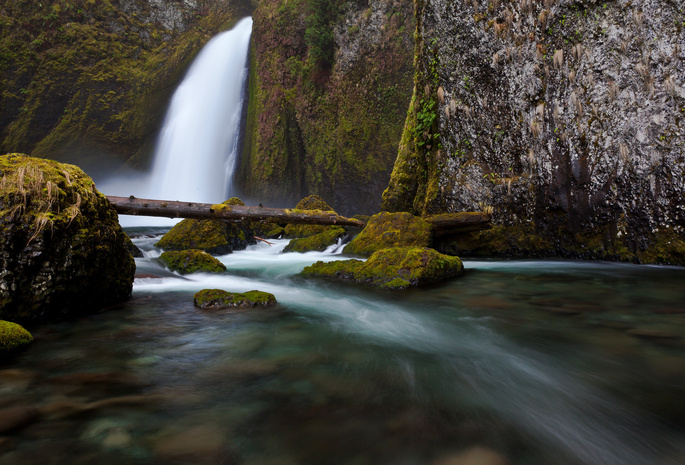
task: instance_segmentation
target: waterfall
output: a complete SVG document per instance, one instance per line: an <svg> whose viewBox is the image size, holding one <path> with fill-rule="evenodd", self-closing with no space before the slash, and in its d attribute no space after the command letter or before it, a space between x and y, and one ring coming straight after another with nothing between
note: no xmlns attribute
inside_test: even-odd
<svg viewBox="0 0 685 465"><path fill-rule="evenodd" d="M252 24L250 17L240 20L233 29L222 33L211 39L197 56L172 98L157 143L151 172L145 176L110 179L100 184L99 189L107 194L159 199L214 203L222 202L232 194L232 179L237 159L238 146L247 60ZM159 223L146 218L143 224Z"/></svg>

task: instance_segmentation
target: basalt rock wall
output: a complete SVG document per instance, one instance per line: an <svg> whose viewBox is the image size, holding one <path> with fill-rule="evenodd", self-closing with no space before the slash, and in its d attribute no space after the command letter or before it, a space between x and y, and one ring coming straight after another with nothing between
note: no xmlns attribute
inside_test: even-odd
<svg viewBox="0 0 685 465"><path fill-rule="evenodd" d="M382 192L387 185L395 158L411 94L413 70L414 5L406 0L365 0L346 2L332 0L261 0L254 12L246 135L238 179L242 197L276 206L292 205L307 194L319 194L341 215L378 212Z"/></svg>
<svg viewBox="0 0 685 465"><path fill-rule="evenodd" d="M390 184L383 196L383 208L392 211L411 211L419 214L492 209L497 230L539 238L546 254L685 264L685 203L685 2L648 0L618 1L566 0L467 1L417 0L416 69L414 93Z"/></svg>

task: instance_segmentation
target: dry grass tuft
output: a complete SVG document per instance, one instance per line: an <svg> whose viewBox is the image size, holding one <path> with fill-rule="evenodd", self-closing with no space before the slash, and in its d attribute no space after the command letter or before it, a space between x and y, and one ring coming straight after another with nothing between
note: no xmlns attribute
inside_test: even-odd
<svg viewBox="0 0 685 465"><path fill-rule="evenodd" d="M438 99L441 105L445 103L444 93L444 90L442 86L439 86L437 92Z"/></svg>
<svg viewBox="0 0 685 465"><path fill-rule="evenodd" d="M560 69L563 65L563 59L564 61L563 54L563 49L559 49L555 51L553 58L553 64L556 69Z"/></svg>

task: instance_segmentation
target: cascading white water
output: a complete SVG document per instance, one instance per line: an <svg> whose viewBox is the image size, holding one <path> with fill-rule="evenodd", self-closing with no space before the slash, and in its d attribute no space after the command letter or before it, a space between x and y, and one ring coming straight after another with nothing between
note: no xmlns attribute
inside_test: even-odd
<svg viewBox="0 0 685 465"><path fill-rule="evenodd" d="M139 177L115 178L98 184L99 189L106 194L158 199L216 203L226 200L232 192L231 183L236 163L247 59L253 19L248 17L239 21L233 29L222 33L210 40L197 56L172 98L157 144L151 174ZM159 222L146 219L142 224L156 224ZM123 220L124 225L132 222Z"/></svg>

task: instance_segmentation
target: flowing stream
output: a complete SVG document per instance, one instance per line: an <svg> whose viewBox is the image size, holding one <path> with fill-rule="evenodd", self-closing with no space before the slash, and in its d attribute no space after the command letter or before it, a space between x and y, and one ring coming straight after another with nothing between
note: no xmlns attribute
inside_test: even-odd
<svg viewBox="0 0 685 465"><path fill-rule="evenodd" d="M337 253L282 254L286 241L258 245L219 258L229 269L223 273L180 276L165 269L155 260L160 251L153 246L161 229L128 229L147 257L138 260L133 300L98 315L35 329L36 342L12 363L0 369L0 406L36 405L41 415L27 426L0 440L0 465L65 463L198 464L289 464L544 465L660 465L685 463L685 287L685 269L584 262L509 261L466 261L467 274L439 286L400 292L377 291L351 284L298 278L299 270L314 261L345 259ZM273 293L279 301L276 307L208 312L193 307L193 293L206 288L242 291L257 289Z"/></svg>

